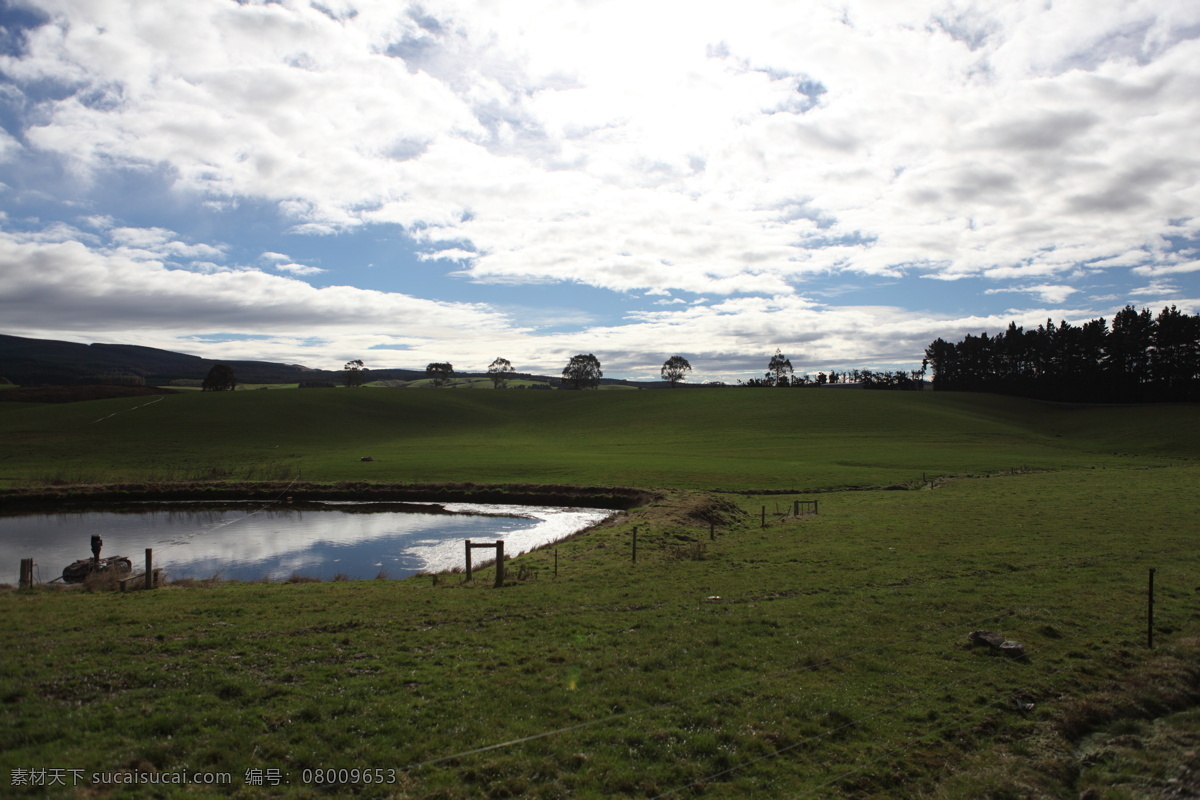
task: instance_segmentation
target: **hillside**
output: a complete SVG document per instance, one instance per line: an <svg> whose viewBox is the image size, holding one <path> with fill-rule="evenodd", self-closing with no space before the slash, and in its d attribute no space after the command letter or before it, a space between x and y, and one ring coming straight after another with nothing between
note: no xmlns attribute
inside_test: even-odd
<svg viewBox="0 0 1200 800"><path fill-rule="evenodd" d="M147 385L164 385L177 380L202 380L216 363L230 365L240 384L293 384L308 381L341 383L343 373L338 370L313 369L302 365L260 361L216 360L143 346L110 344L86 344L20 337L0 334L0 378L23 386L96 384L107 382L118 376L142 378ZM372 369L368 363L367 379L374 382L415 383L421 385L427 382L424 370L398 368ZM549 384L557 379L516 372L512 377L513 381ZM652 387L666 386L663 382L638 383L622 380L602 379L602 385ZM466 385L471 377L489 387L485 373L454 373Z"/></svg>
<svg viewBox="0 0 1200 800"><path fill-rule="evenodd" d="M1200 416L1192 406L1126 407L1073 407L986 395L947 393L697 391L689 392L481 392L442 390L408 391L364 388L357 390L188 394L50 405L0 404L0 478L11 484L33 479L66 481L171 480L216 477L243 480L266 474L330 481L427 482L431 481L777 489L904 485L940 475L1001 473L1015 470L1149 466L1200 456Z"/></svg>
<svg viewBox="0 0 1200 800"><path fill-rule="evenodd" d="M116 375L130 375L142 378L149 384L166 383L174 379L203 379L216 361L179 353L142 346L110 344L86 344L0 335L0 375L20 385L97 383ZM257 361L228 361L240 381L255 383L294 382L313 379L332 379L332 374L299 366Z"/></svg>
<svg viewBox="0 0 1200 800"><path fill-rule="evenodd" d="M79 783L80 796L152 798L278 797L278 787L249 780L273 771L304 796L479 798L648 797L995 798L999 797L1192 797L1200 694L1200 560L1194 548L1200 420L1193 407L1069 407L978 394L858 392L531 392L362 390L250 391L0 407L0 479L19 488L33 481L274 477L268 499L304 494L306 481L365 480L624 484L721 488L722 492L668 489L585 534L511 559L504 588L492 589L492 568L395 580L252 583L185 580L152 592L0 588L0 609L13 635L0 660L7 681L0 709L0 773L51 763L92 775L210 770L231 776L227 786L116 786L117 777ZM967 638L981 627L1021 643L1025 656L1010 659ZM1156 649L1145 647L1146 569L1157 568ZM790 500L820 490L820 514L787 516ZM45 797L43 786L12 783L6 797ZM914 491L828 491L840 485Z"/></svg>

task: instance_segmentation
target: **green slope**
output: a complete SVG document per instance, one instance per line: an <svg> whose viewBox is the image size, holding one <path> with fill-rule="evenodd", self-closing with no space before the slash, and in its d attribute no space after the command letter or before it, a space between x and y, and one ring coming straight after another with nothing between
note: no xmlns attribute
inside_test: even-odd
<svg viewBox="0 0 1200 800"><path fill-rule="evenodd" d="M1156 470L1089 470L952 481L934 491L829 493L818 516L759 523L758 508L787 498L725 495L751 515L727 513L714 539L688 512L688 493L630 513L577 538L513 559L508 574L536 568L541 576L493 590L488 569L466 584L461 575L316 584L227 584L132 593L0 590L8 641L0 651L0 776L48 764L92 773L210 771L230 772L229 786L104 786L98 783L61 791L7 783L5 797L194 798L648 798L963 798L1180 797L1166 781L1194 762L1192 738L1152 752L1163 765L1153 772L1123 758L1087 756L1074 746L1089 732L1110 733L1135 746L1142 721L1195 703L1200 556L1195 547L1195 465ZM968 644L967 633L982 626L1023 643L1029 658L1016 661ZM1158 566L1157 650L1144 648L1145 580L1148 566ZM311 769L379 769L394 783L311 779ZM250 769L283 771L290 787L250 786ZM630 563L632 527L640 530L638 564ZM1014 697L1035 707L1018 713Z"/></svg>
<svg viewBox="0 0 1200 800"><path fill-rule="evenodd" d="M165 479L227 474L235 478L301 473L306 480L529 482L729 488L824 488L913 482L925 475L1005 472L1015 468L1047 469L1149 465L1200 455L1200 410L1193 406L1070 407L988 395L834 391L490 392L361 390L189 394L56 405L0 407L0 478L10 483L37 479L82 480Z"/></svg>

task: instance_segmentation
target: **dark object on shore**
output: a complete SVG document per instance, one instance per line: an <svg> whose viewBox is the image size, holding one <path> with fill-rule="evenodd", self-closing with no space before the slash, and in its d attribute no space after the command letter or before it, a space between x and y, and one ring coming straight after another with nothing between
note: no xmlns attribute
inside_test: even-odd
<svg viewBox="0 0 1200 800"><path fill-rule="evenodd" d="M99 574L111 571L118 575L128 574L132 569L132 561L127 557L121 556L99 559L88 558L75 561L63 570L62 578L65 583L82 583L90 574Z"/></svg>

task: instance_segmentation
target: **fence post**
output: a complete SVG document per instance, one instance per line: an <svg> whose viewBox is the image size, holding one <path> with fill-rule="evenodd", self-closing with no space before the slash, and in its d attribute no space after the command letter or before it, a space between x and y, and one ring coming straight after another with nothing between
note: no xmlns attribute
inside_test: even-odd
<svg viewBox="0 0 1200 800"><path fill-rule="evenodd" d="M505 577L504 548L504 541L499 539L496 543L496 569L495 588L499 588L503 586Z"/></svg>
<svg viewBox="0 0 1200 800"><path fill-rule="evenodd" d="M470 582L472 574L471 551L471 540L466 540L465 545L466 580Z"/></svg>
<svg viewBox="0 0 1200 800"><path fill-rule="evenodd" d="M150 589L154 588L153 564L153 552L152 548L145 548L145 588Z"/></svg>
<svg viewBox="0 0 1200 800"><path fill-rule="evenodd" d="M1147 641L1147 645L1149 649L1153 649L1154 596L1154 581L1156 568L1149 568L1148 595Z"/></svg>
<svg viewBox="0 0 1200 800"><path fill-rule="evenodd" d="M20 560L19 588L32 588L33 584L33 558L28 558Z"/></svg>
<svg viewBox="0 0 1200 800"><path fill-rule="evenodd" d="M793 516L799 516L799 508L800 500L794 500L793 509Z"/></svg>
<svg viewBox="0 0 1200 800"><path fill-rule="evenodd" d="M819 508L818 503L819 503L818 499L813 501L814 511L814 515L819 515Z"/></svg>
<svg viewBox="0 0 1200 800"><path fill-rule="evenodd" d="M766 506L762 506L761 519L761 528L765 529L766 525L765 526Z"/></svg>

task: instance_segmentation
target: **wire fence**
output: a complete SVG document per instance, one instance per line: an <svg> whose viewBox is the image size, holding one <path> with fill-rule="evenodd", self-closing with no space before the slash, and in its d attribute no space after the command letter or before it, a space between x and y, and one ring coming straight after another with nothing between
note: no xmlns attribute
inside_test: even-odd
<svg viewBox="0 0 1200 800"><path fill-rule="evenodd" d="M484 753L497 751L552 737L575 733L583 730L654 713L761 684L882 653L907 645L933 641L946 632L976 629L1014 613L1005 609L982 617L962 618L910 637L902 637L881 645L859 648L832 658L686 695L640 708L607 715L571 725L541 731L488 745L416 762L403 767L403 771L412 771ZM898 714L922 700L981 678L975 669L933 686L909 693L903 698L851 719L839 722L781 748L745 760L655 795L655 800L675 796L727 778L802 747L814 745L878 717ZM999 705L992 701L959 715L939 727L909 738L906 742L814 786L799 796L808 797L940 733L949 731L989 712L1001 713ZM1065 637L1057 643L1025 648L1022 659L1000 657L982 660L986 668L1012 676L1015 665L1028 662L1030 656L1044 657L1077 645ZM1060 559L1045 563L1025 565L1024 571L1073 569L1082 566L1122 562L1139 567L1132 556L1108 553L1083 556L1065 563ZM1039 673L1021 687L1010 691L1008 696L1037 694L1040 688L1070 665L1062 665ZM1063 627L1070 626L1070 621L1059 617L1047 620ZM883 676L902 677L900 673L884 671ZM1014 705L1013 713L1023 710ZM855 587L841 587L853 592Z"/></svg>
<svg viewBox="0 0 1200 800"><path fill-rule="evenodd" d="M410 772L485 753L499 751L558 736L563 736L688 704L892 650L934 640L948 631L974 629L1008 616L1009 611L997 611L982 617L959 619L913 636L902 637L880 645L856 649L828 659L683 695L664 702L598 717L575 724L545 730L408 764L400 769ZM870 720L900 713L924 699L979 678L975 671L905 695L901 699L825 728L782 747L708 774L655 795L655 800L675 796L748 770L755 766L803 747L818 744L840 733L860 727ZM811 797L890 758L906 752L928 739L962 727L990 712L1000 713L995 703L991 701L958 715L942 725L906 739L900 743L803 791L798 797ZM1101 564L1136 564L1132 556L1119 553L1091 553L1073 558L1021 565L1021 572L1068 569ZM281 502L299 478L297 476L276 496L245 516L221 524L223 528L249 518ZM929 575L895 584L899 587L912 588L940 580L958 578L961 574ZM983 661L991 670L1012 673L1013 659L997 658ZM1067 646L1069 639L1060 644L1026 648L1026 656L1050 654ZM1068 667L1062 666L1037 674L1037 683L1044 684ZM870 588L879 588L879 584L868 583L857 586L839 586L839 592L847 593ZM156 403L159 399L125 410L132 410ZM168 547L184 543L170 540ZM1024 690L1034 692L1032 682Z"/></svg>

